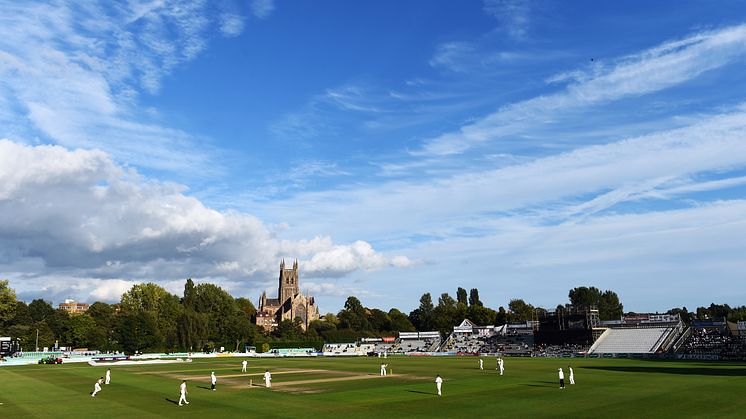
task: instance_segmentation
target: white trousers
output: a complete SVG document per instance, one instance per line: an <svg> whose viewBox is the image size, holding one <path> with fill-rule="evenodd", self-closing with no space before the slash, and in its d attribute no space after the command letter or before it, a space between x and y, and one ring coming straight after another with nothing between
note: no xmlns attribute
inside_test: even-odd
<svg viewBox="0 0 746 419"><path fill-rule="evenodd" d="M437 391L439 396L441 396L441 390L442 384L440 383L436 383Z"/></svg>
<svg viewBox="0 0 746 419"><path fill-rule="evenodd" d="M265 379L265 385L267 388L271 388L271 380L269 380Z"/></svg>
<svg viewBox="0 0 746 419"><path fill-rule="evenodd" d="M100 391L101 391L101 389L100 385L96 384L94 387L94 390L91 395L94 396Z"/></svg>
<svg viewBox="0 0 746 419"><path fill-rule="evenodd" d="M182 402L189 404L189 403L186 399L186 394L184 393L180 393L180 397L178 403L180 405L182 405Z"/></svg>

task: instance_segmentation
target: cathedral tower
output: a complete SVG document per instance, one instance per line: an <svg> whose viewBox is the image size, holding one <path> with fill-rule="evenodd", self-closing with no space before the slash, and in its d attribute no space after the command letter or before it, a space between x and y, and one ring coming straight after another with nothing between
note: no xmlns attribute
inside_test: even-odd
<svg viewBox="0 0 746 419"><path fill-rule="evenodd" d="M288 299L293 297L299 293L298 276L298 263L296 259L291 269L286 269L284 260L282 260L280 265L279 288L278 293L279 299L279 303L282 304Z"/></svg>

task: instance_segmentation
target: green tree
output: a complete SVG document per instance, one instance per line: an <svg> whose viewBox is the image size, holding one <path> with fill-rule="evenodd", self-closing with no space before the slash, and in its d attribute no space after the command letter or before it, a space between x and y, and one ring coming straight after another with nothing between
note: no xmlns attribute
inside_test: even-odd
<svg viewBox="0 0 746 419"><path fill-rule="evenodd" d="M459 306L456 301L447 293L443 293L439 298L438 305L433 310L432 319L435 329L439 331L443 335L447 335L451 333L454 326L458 324L463 319L459 319Z"/></svg>
<svg viewBox="0 0 746 419"><path fill-rule="evenodd" d="M518 322L531 320L533 319L534 307L521 299L512 299L509 303L508 307L510 320Z"/></svg>
<svg viewBox="0 0 746 419"><path fill-rule="evenodd" d="M127 353L156 351L159 350L163 340L158 327L155 313L150 311L141 310L136 312L127 312L120 316L121 326L118 328L119 332L118 340L123 350Z"/></svg>
<svg viewBox="0 0 746 419"><path fill-rule="evenodd" d="M118 325L115 307L109 304L101 302L94 302L86 312L94 321L95 327L89 331L87 337L88 347L105 351L119 349L117 344L116 337L117 333L116 329Z"/></svg>
<svg viewBox="0 0 746 419"><path fill-rule="evenodd" d="M482 306L483 306L483 304L480 299L479 297L479 293L477 288L473 288L470 290L469 297L469 306L475 305Z"/></svg>
<svg viewBox="0 0 746 419"><path fill-rule="evenodd" d="M338 316L340 323L339 328L349 328L358 332L370 329L368 321L365 313L365 309L359 299L353 296L349 296L346 301L343 309L339 312Z"/></svg>
<svg viewBox="0 0 746 419"><path fill-rule="evenodd" d="M235 299L235 303L238 310L246 314L250 320L254 319L256 315L256 309L252 302L248 298L240 297Z"/></svg>
<svg viewBox="0 0 746 419"><path fill-rule="evenodd" d="M476 324L484 326L494 324L496 317L497 313L493 310L489 308L478 305L470 305L467 310L466 317Z"/></svg>
<svg viewBox="0 0 746 419"><path fill-rule="evenodd" d="M0 280L0 325L9 320L14 316L14 312L16 300L16 295L13 289L9 287L9 280Z"/></svg>
<svg viewBox="0 0 746 419"><path fill-rule="evenodd" d="M338 327L340 322L337 316L333 313L326 313L323 317L323 321L335 325L335 327Z"/></svg>
<svg viewBox="0 0 746 419"><path fill-rule="evenodd" d="M62 309L55 309L52 315L46 319L46 322L53 332L56 341L62 346L68 345L65 340L68 332L68 322L70 317L69 313Z"/></svg>
<svg viewBox="0 0 746 419"><path fill-rule="evenodd" d="M300 337L302 333L302 329L299 323L288 319L284 319L279 322L277 327L272 331L271 335L279 339L284 340L296 340Z"/></svg>
<svg viewBox="0 0 746 419"><path fill-rule="evenodd" d="M31 316L27 305L22 301L16 301L13 306L13 313L12 317L7 322L12 325L22 325L27 326L31 325L34 321Z"/></svg>
<svg viewBox="0 0 746 419"><path fill-rule="evenodd" d="M68 332L66 340L66 343L74 347L85 347L88 342L87 340L90 330L95 327L95 323L91 317L84 313L71 315L68 322Z"/></svg>
<svg viewBox="0 0 746 419"><path fill-rule="evenodd" d="M34 321L38 322L46 319L51 316L54 312L54 308L47 302L41 299L34 299L28 306L29 312Z"/></svg>
<svg viewBox="0 0 746 419"><path fill-rule="evenodd" d="M183 307L187 310L196 310L196 295L194 281L190 278L188 278L185 283L184 294L182 301Z"/></svg>
<svg viewBox="0 0 746 419"><path fill-rule="evenodd" d="M388 315L389 314L379 309L370 309L367 315L367 319L370 326L370 329L377 332L390 331L392 330L391 325L391 320Z"/></svg>
<svg viewBox="0 0 746 419"><path fill-rule="evenodd" d="M678 314L682 320L686 325L690 325L693 320L694 320L695 314L688 311L686 307L680 308L675 308L668 310L666 314L670 314L673 315Z"/></svg>
<svg viewBox="0 0 746 419"><path fill-rule="evenodd" d="M240 312L242 313L236 313L227 323L226 336L231 342L235 342L235 351L239 351L243 346L241 345L249 345L253 343L257 332L257 328L255 324L252 323L246 313Z"/></svg>
<svg viewBox="0 0 746 419"><path fill-rule="evenodd" d="M577 287L570 290L568 295L571 305L580 308L587 308L595 306L598 306L601 296L601 291L595 287L584 287Z"/></svg>
<svg viewBox="0 0 746 419"><path fill-rule="evenodd" d="M497 312L495 319L495 325L500 326L508 323L508 314L506 311L504 307L500 306Z"/></svg>
<svg viewBox="0 0 746 419"><path fill-rule="evenodd" d="M116 311L115 307L109 304L101 302L95 302L89 306L89 308L85 313L92 317L97 326L102 326L108 328L114 328L116 319L115 318Z"/></svg>
<svg viewBox="0 0 746 419"><path fill-rule="evenodd" d="M433 319L432 319L434 307L430 293L424 293L420 299L420 305L414 312L409 315L412 322L419 331L428 331L433 329Z"/></svg>
<svg viewBox="0 0 746 419"><path fill-rule="evenodd" d="M193 310L187 309L180 316L177 320L177 324L178 336L181 347L190 351L194 351L201 350L205 345L209 336L208 323L208 315L205 313L198 313Z"/></svg>
<svg viewBox="0 0 746 419"><path fill-rule="evenodd" d="M598 304L599 316L600 320L616 320L621 319L623 312L623 306L619 299L618 295L615 292L607 290L600 296Z"/></svg>
<svg viewBox="0 0 746 419"><path fill-rule="evenodd" d="M179 341L177 327L177 321L183 311L179 298L155 283L135 284L131 289L122 295L120 305L122 315L138 315L147 313L148 317L154 319L157 327L152 337L161 340L156 344L148 340L148 347L161 350L171 350L177 348Z"/></svg>
<svg viewBox="0 0 746 419"><path fill-rule="evenodd" d="M45 320L40 321L35 323L33 329L30 331L34 334L30 338L28 343L25 347L31 348L35 348L37 341L37 337L36 333L38 329L38 347L41 351L44 347L51 348L55 341L55 337L54 333ZM33 344L31 344L31 338L33 338Z"/></svg>
<svg viewBox="0 0 746 419"><path fill-rule="evenodd" d="M314 320L309 323L308 330L313 330L316 335L321 336L326 332L333 330L337 330L337 326L331 322L319 320Z"/></svg>
<svg viewBox="0 0 746 419"><path fill-rule="evenodd" d="M389 318L391 323L390 331L407 332L416 331L415 327L407 316L399 310L393 307L388 313Z"/></svg>
<svg viewBox="0 0 746 419"><path fill-rule="evenodd" d="M228 330L228 322L237 311L237 307L235 301L231 295L221 288L213 284L199 284L194 288L195 296L195 311L199 313L206 313L208 320L208 340L212 342L217 346L224 346L231 347L235 344Z"/></svg>
<svg viewBox="0 0 746 419"><path fill-rule="evenodd" d="M144 311L152 313L159 313L161 302L171 295L162 287L153 283L148 283L144 284L136 284L129 290L123 294L121 298L120 307L123 313L135 313L140 311Z"/></svg>
<svg viewBox="0 0 746 419"><path fill-rule="evenodd" d="M462 304L467 305L467 293L465 289L461 287L457 287L457 302Z"/></svg>

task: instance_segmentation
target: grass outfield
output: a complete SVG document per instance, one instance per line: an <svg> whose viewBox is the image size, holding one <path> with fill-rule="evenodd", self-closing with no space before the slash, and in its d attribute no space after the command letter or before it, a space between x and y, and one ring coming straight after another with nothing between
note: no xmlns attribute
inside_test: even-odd
<svg viewBox="0 0 746 419"><path fill-rule="evenodd" d="M393 376L378 377L380 358L249 359L248 373L240 373L240 358L196 360L192 363L128 366L112 366L112 381L94 398L89 396L96 378L104 375L106 367L92 367L84 364L0 367L0 418L55 417L91 418L96 417L200 417L313 417L317 418L400 417L647 417L746 417L746 364L612 359L550 359L506 358L504 376L497 375L495 358L485 358L485 370L479 371L476 357L436 357L430 358L390 357L385 360L393 371ZM576 385L558 390L557 367L566 368L570 362L575 370ZM180 379L187 379L190 405L180 407L176 404ZM265 389L261 377L266 367L273 373L273 389ZM434 381L436 373L444 378L443 397L437 397ZM212 370L218 377L218 391L209 391L209 377Z"/></svg>

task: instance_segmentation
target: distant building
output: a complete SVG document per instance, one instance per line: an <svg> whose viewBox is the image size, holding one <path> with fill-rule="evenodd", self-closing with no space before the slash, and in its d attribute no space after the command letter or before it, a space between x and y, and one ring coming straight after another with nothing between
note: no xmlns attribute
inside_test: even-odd
<svg viewBox="0 0 746 419"><path fill-rule="evenodd" d="M283 320L292 320L300 318L303 331L307 328L309 323L320 318L318 308L313 297L303 294L299 287L298 264L297 259L291 269L286 269L284 259L280 265L280 269L278 293L278 299L268 298L265 291L260 298L256 318L256 324L268 331L274 329Z"/></svg>
<svg viewBox="0 0 746 419"><path fill-rule="evenodd" d="M82 313L87 311L89 307L89 304L76 302L75 300L66 299L64 303L59 303L59 308L64 310L71 314Z"/></svg>

